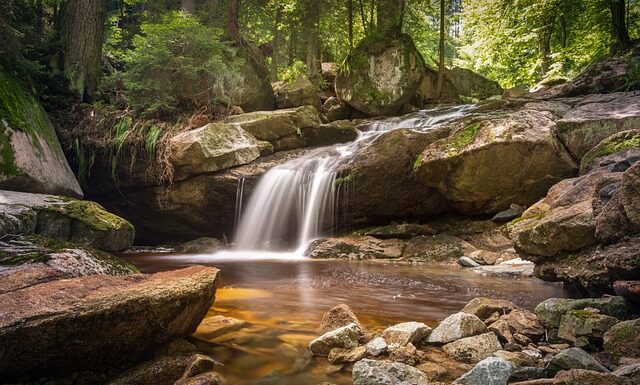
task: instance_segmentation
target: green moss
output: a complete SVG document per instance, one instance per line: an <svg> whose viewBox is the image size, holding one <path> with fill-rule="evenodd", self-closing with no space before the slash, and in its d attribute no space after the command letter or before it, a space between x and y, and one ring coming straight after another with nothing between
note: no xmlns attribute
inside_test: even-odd
<svg viewBox="0 0 640 385"><path fill-rule="evenodd" d="M11 143L11 138L9 135L10 130L5 130L4 133L0 133L0 156L1 160L0 165L0 174L6 176L14 176L21 175L22 171L18 168L15 162L15 157ZM0 129L4 129L4 127L0 127Z"/></svg>
<svg viewBox="0 0 640 385"><path fill-rule="evenodd" d="M637 327L630 323L622 323L614 326L613 332L615 336L615 341L621 341L625 340L630 339L634 336L637 331Z"/></svg>
<svg viewBox="0 0 640 385"><path fill-rule="evenodd" d="M640 131L627 131L615 135L604 140L584 156L583 161L583 165L590 166L598 158L614 154L626 149L633 148L640 148Z"/></svg>
<svg viewBox="0 0 640 385"><path fill-rule="evenodd" d="M420 154L416 159L413 164L413 171L416 172L417 172L424 162L424 158L422 154Z"/></svg>
<svg viewBox="0 0 640 385"><path fill-rule="evenodd" d="M129 222L118 216L110 213L97 203L89 201L72 200L64 204L47 206L44 210L67 216L73 219L77 220L98 231L106 231L114 229L119 229L126 226L133 227Z"/></svg>
<svg viewBox="0 0 640 385"><path fill-rule="evenodd" d="M445 149L446 153L450 156L454 156L460 153L462 149L472 143L477 133L481 127L481 123L479 122L469 124L462 129L455 132L448 140Z"/></svg>
<svg viewBox="0 0 640 385"><path fill-rule="evenodd" d="M45 263L49 258L47 254L43 252L31 252L24 254L13 254L5 252L0 252L0 266L16 266L29 263Z"/></svg>
<svg viewBox="0 0 640 385"><path fill-rule="evenodd" d="M342 185L343 184L350 183L353 179L353 175L349 175L345 177L337 178L335 181L335 185L338 186Z"/></svg>
<svg viewBox="0 0 640 385"><path fill-rule="evenodd" d="M594 313L590 311L586 310L570 310L569 313L579 319L584 320L590 318L594 316Z"/></svg>

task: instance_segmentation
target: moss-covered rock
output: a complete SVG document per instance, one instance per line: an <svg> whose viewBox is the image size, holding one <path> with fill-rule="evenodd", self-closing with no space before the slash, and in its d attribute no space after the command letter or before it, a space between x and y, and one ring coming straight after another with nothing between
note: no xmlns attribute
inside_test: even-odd
<svg viewBox="0 0 640 385"><path fill-rule="evenodd" d="M387 115L397 113L403 105L409 102L414 95L424 72L424 61L417 50L413 41L408 35L393 37L379 33L374 33L362 41L352 52L340 70L336 82L336 90L337 96L357 110L370 116Z"/></svg>
<svg viewBox="0 0 640 385"><path fill-rule="evenodd" d="M580 163L580 174L583 175L587 173L595 167L605 166L605 164L600 164L600 160L605 157L624 151L623 157L628 158L635 155L640 161L640 129L624 131L615 134L605 139L585 154ZM607 164L611 163L608 159Z"/></svg>
<svg viewBox="0 0 640 385"><path fill-rule="evenodd" d="M108 251L121 251L131 246L134 238L134 228L129 222L118 216L110 213L97 203L90 201L84 201L48 195L34 194L5 191L0 191L4 199L0 205L3 209L0 213L0 222L3 226L2 230L6 233L13 234L12 229L20 228L28 230L27 234L32 233L39 234L50 238L67 241Z"/></svg>
<svg viewBox="0 0 640 385"><path fill-rule="evenodd" d="M273 86L275 94L276 107L279 109L298 107L306 105L314 106L318 109L321 108L320 98L315 85L311 81L304 77L301 77L290 83L282 82L273 83Z"/></svg>
<svg viewBox="0 0 640 385"><path fill-rule="evenodd" d="M0 68L0 188L28 192L57 194L82 197L83 193L67 162L53 127L39 101L10 74Z"/></svg>
<svg viewBox="0 0 640 385"><path fill-rule="evenodd" d="M640 358L640 319L636 319L629 321L621 322L609 329L604 336L604 348L606 352L618 359L622 357L636 358Z"/></svg>
<svg viewBox="0 0 640 385"><path fill-rule="evenodd" d="M462 96L477 99L486 99L493 96L502 95L504 90L502 88L498 83L474 72L468 69L457 67L453 67L445 73L447 77L458 92Z"/></svg>

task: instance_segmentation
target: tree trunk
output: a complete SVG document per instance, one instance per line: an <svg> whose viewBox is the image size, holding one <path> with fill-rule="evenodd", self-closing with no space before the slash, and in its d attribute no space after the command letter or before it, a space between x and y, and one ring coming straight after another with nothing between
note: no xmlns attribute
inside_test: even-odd
<svg viewBox="0 0 640 385"><path fill-rule="evenodd" d="M239 32L239 0L230 0L229 4L227 26L227 32L232 40L239 44L243 42Z"/></svg>
<svg viewBox="0 0 640 385"><path fill-rule="evenodd" d="M280 53L281 37L280 25L282 21L282 8L279 4L276 13L275 24L274 26L272 48L271 76L271 81L278 81L278 74Z"/></svg>
<svg viewBox="0 0 640 385"><path fill-rule="evenodd" d="M396 36L400 34L402 30L402 23L404 14L405 0L377 0L377 29L381 34Z"/></svg>
<svg viewBox="0 0 640 385"><path fill-rule="evenodd" d="M438 98L441 98L443 90L444 85L445 73L446 69L445 64L445 41L446 37L445 16L446 7L445 6L445 0L440 0L440 27L439 50L439 66L437 83L436 88L436 94Z"/></svg>
<svg viewBox="0 0 640 385"><path fill-rule="evenodd" d="M348 35L349 49L350 53L353 48L353 0L347 0L348 22Z"/></svg>
<svg viewBox="0 0 640 385"><path fill-rule="evenodd" d="M69 87L71 91L77 94L79 100L90 101L95 96L101 72L101 61L104 27L106 15L106 5L104 0L69 0L67 7L64 34L65 49L64 66L65 74L69 81Z"/></svg>
<svg viewBox="0 0 640 385"><path fill-rule="evenodd" d="M362 22L363 30L365 35L368 35L368 25L367 20L365 15L364 4L364 0L359 0L359 5L360 15Z"/></svg>
<svg viewBox="0 0 640 385"><path fill-rule="evenodd" d="M560 15L561 35L561 44L562 48L566 48L567 46L567 24L566 19L564 15Z"/></svg>
<svg viewBox="0 0 640 385"><path fill-rule="evenodd" d="M551 40L553 28L551 22L551 25L547 25L544 29L539 32L538 43L539 47L539 51L541 63L541 76L544 77L548 74L551 64Z"/></svg>
<svg viewBox="0 0 640 385"><path fill-rule="evenodd" d="M308 28L307 41L307 56L306 60L307 68L307 74L311 79L321 72L320 53L320 40L319 36L320 10L320 0L306 0L307 6L307 16Z"/></svg>
<svg viewBox="0 0 640 385"><path fill-rule="evenodd" d="M631 42L626 23L626 7L625 0L610 0L610 6L612 18L612 43L611 50L612 54L627 52L631 47Z"/></svg>
<svg viewBox="0 0 640 385"><path fill-rule="evenodd" d="M190 14L195 14L196 8L196 0L181 0L181 10Z"/></svg>
<svg viewBox="0 0 640 385"><path fill-rule="evenodd" d="M292 65L298 57L298 30L295 23L290 23L290 32L288 48L288 65Z"/></svg>

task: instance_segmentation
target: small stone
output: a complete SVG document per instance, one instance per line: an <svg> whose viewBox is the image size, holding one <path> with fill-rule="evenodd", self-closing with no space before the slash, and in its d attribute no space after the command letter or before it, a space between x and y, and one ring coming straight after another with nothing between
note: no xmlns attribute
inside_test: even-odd
<svg viewBox="0 0 640 385"><path fill-rule="evenodd" d="M515 204L511 204L509 209L504 210L495 214L492 220L499 223L508 222L520 217L525 211L525 207Z"/></svg>
<svg viewBox="0 0 640 385"><path fill-rule="evenodd" d="M334 348L338 348L349 349L358 346L358 337L361 332L359 326L354 323L348 325L326 333L310 342L309 344L309 348L314 355L325 356Z"/></svg>
<svg viewBox="0 0 640 385"><path fill-rule="evenodd" d="M500 319L495 322L489 325L488 329L496 334L502 343L514 343L515 339L512 333L508 322L504 319Z"/></svg>
<svg viewBox="0 0 640 385"><path fill-rule="evenodd" d="M375 357L379 356L387 351L388 345L384 339L380 337L377 337L372 340L366 344L366 352L368 356Z"/></svg>
<svg viewBox="0 0 640 385"><path fill-rule="evenodd" d="M404 346L394 346L394 348L390 349L389 360L396 362L400 362L408 365L415 366L419 359L417 355L417 350L413 344L410 343Z"/></svg>
<svg viewBox="0 0 640 385"><path fill-rule="evenodd" d="M320 330L325 333L329 331L334 330L347 325L354 323L360 327L361 326L359 321L349 306L345 304L339 304L328 311L323 315L320 327Z"/></svg>
<svg viewBox="0 0 640 385"><path fill-rule="evenodd" d="M481 266L481 265L471 258L466 256L463 256L459 258L458 262L461 266L466 267L477 267Z"/></svg>
<svg viewBox="0 0 640 385"><path fill-rule="evenodd" d="M500 256L501 254L485 250L477 250L470 253L469 257L480 264L485 265L494 265Z"/></svg>
<svg viewBox="0 0 640 385"><path fill-rule="evenodd" d="M631 381L627 378L614 375L614 374L582 369L574 369L560 372L555 376L555 384L580 385L633 385Z"/></svg>
<svg viewBox="0 0 640 385"><path fill-rule="evenodd" d="M501 317L503 319L507 322L514 334L521 334L537 342L544 334L544 327L538 320L536 315L529 311L522 309L515 309L508 314Z"/></svg>
<svg viewBox="0 0 640 385"><path fill-rule="evenodd" d="M497 312L501 315L507 314L517 307L510 301L499 299L495 299L483 297L478 297L471 300L461 311L465 313L472 314L483 320L485 320L490 317L493 313Z"/></svg>
<svg viewBox="0 0 640 385"><path fill-rule="evenodd" d="M640 304L640 280L636 280L634 281L616 281L613 285L614 291L617 295L622 296L628 300L637 303L635 304Z"/></svg>
<svg viewBox="0 0 640 385"><path fill-rule="evenodd" d="M356 362L364 358L366 354L366 348L363 346L359 346L354 348L348 349L335 348L330 350L328 357L328 361L332 364L341 364L353 362Z"/></svg>
<svg viewBox="0 0 640 385"><path fill-rule="evenodd" d="M501 316L501 314L497 312L495 312L488 318L484 320L483 320L486 326L490 325L498 320Z"/></svg>
<svg viewBox="0 0 640 385"><path fill-rule="evenodd" d="M517 343L523 346L527 346L531 344L533 342L528 337L524 335L519 333L515 333L513 336L516 343Z"/></svg>
<svg viewBox="0 0 640 385"><path fill-rule="evenodd" d="M506 343L503 348L504 348L504 350L512 352L520 352L524 349L521 346L515 343Z"/></svg>
<svg viewBox="0 0 640 385"><path fill-rule="evenodd" d="M453 385L506 385L515 368L514 364L508 361L494 357L489 357L479 362L473 369L454 381Z"/></svg>
<svg viewBox="0 0 640 385"><path fill-rule="evenodd" d="M486 325L477 316L463 312L459 312L451 315L443 320L429 335L426 340L430 343L439 344L443 344L463 338L485 333L487 329Z"/></svg>
<svg viewBox="0 0 640 385"><path fill-rule="evenodd" d="M536 360L538 360L542 358L542 354L539 350L535 349L523 349L522 352L523 353L530 356L531 357Z"/></svg>
<svg viewBox="0 0 640 385"><path fill-rule="evenodd" d="M431 331L431 328L423 323L412 322L403 323L394 325L384 330L381 336L387 343L388 345L395 344L403 346L412 343L416 344L423 340Z"/></svg>
<svg viewBox="0 0 640 385"><path fill-rule="evenodd" d="M380 361L364 359L354 364L352 375L354 385L424 385L429 385L429 379L426 374L411 366L396 362Z"/></svg>
<svg viewBox="0 0 640 385"><path fill-rule="evenodd" d="M609 372L606 368L585 351L579 348L573 348L567 349L560 352L550 361L546 368L550 374L555 374L562 370L579 369L584 369L602 372Z"/></svg>
<svg viewBox="0 0 640 385"><path fill-rule="evenodd" d="M521 367L523 368L518 368L514 371L509 379L510 383L518 382L529 381L546 378L547 374L545 368L531 367Z"/></svg>
<svg viewBox="0 0 640 385"><path fill-rule="evenodd" d="M618 376L627 377L640 380L640 362L637 363L628 365L623 365L617 368L612 373Z"/></svg>
<svg viewBox="0 0 640 385"><path fill-rule="evenodd" d="M443 350L451 357L460 362L469 363L476 363L488 357L495 352L502 349L502 347L495 334L491 332L476 336L464 338L450 343L443 346Z"/></svg>
<svg viewBox="0 0 640 385"><path fill-rule="evenodd" d="M527 354L523 352L510 352L503 350L501 350L494 353L493 356L513 363L517 367L530 366L534 366L536 362L534 358Z"/></svg>
<svg viewBox="0 0 640 385"><path fill-rule="evenodd" d="M234 332L247 327L251 325L248 322L234 318L220 315L205 318L200 324L196 332L200 338L207 339L212 339L228 333Z"/></svg>

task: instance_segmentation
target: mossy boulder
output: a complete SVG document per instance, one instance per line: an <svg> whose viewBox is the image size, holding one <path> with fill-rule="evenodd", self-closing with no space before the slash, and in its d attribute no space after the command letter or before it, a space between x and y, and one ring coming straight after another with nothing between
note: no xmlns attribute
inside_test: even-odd
<svg viewBox="0 0 640 385"><path fill-rule="evenodd" d="M11 75L0 67L0 189L5 189L28 192L66 195L81 198L83 193L65 157L53 127L38 99Z"/></svg>
<svg viewBox="0 0 640 385"><path fill-rule="evenodd" d="M640 358L640 319L621 322L610 328L604 335L604 346L605 352L611 354L614 358L618 359L622 357L636 358Z"/></svg>
<svg viewBox="0 0 640 385"><path fill-rule="evenodd" d="M442 194L451 206L464 214L493 214L509 208L511 204L530 205L543 196L552 185L575 174L576 164L552 133L557 115L556 111L563 108L562 103L532 103L514 110L500 110L484 114L472 115L449 124L449 135L428 145L416 159L414 165L415 178L422 185L436 190Z"/></svg>
<svg viewBox="0 0 640 385"><path fill-rule="evenodd" d="M595 168L606 166L612 164L611 160L608 156L623 152L620 157L625 159L634 158L640 161L640 127L639 129L619 132L605 139L585 154L580 163L580 174L583 175Z"/></svg>
<svg viewBox="0 0 640 385"><path fill-rule="evenodd" d="M461 99L457 89L449 78L445 77L441 95L437 94L438 71L428 66L424 67L425 73L420 82L412 101L416 106L423 106L434 103L460 103Z"/></svg>
<svg viewBox="0 0 640 385"><path fill-rule="evenodd" d="M459 95L470 98L479 99L486 99L493 96L502 95L504 91L498 83L468 69L458 67L454 67L446 72L446 76L450 81L457 91Z"/></svg>
<svg viewBox="0 0 640 385"><path fill-rule="evenodd" d="M277 82L272 84L274 89L276 105L278 109L292 108L307 105L313 106L320 110L321 106L320 99L316 86L311 81L304 77L301 77L291 82Z"/></svg>
<svg viewBox="0 0 640 385"><path fill-rule="evenodd" d="M0 213L0 224L8 226L1 229L5 234L16 228L21 226L25 229L27 234L32 233L59 240L67 241L108 251L121 251L131 246L134 238L134 228L128 221L107 211L100 205L94 202L78 200L49 195L35 194L5 191L0 191L3 199L0 205L3 209Z"/></svg>
<svg viewBox="0 0 640 385"><path fill-rule="evenodd" d="M318 127L307 127L302 129L302 135L307 145L312 146L324 146L341 143L346 143L357 139L358 135L354 122L347 120L340 120L324 124Z"/></svg>
<svg viewBox="0 0 640 385"><path fill-rule="evenodd" d="M340 70L336 80L336 91L338 98L349 104L355 109L369 116L388 115L397 113L404 104L408 103L415 94L424 72L424 62L413 41L407 34L393 37L374 32L357 45L349 56Z"/></svg>

